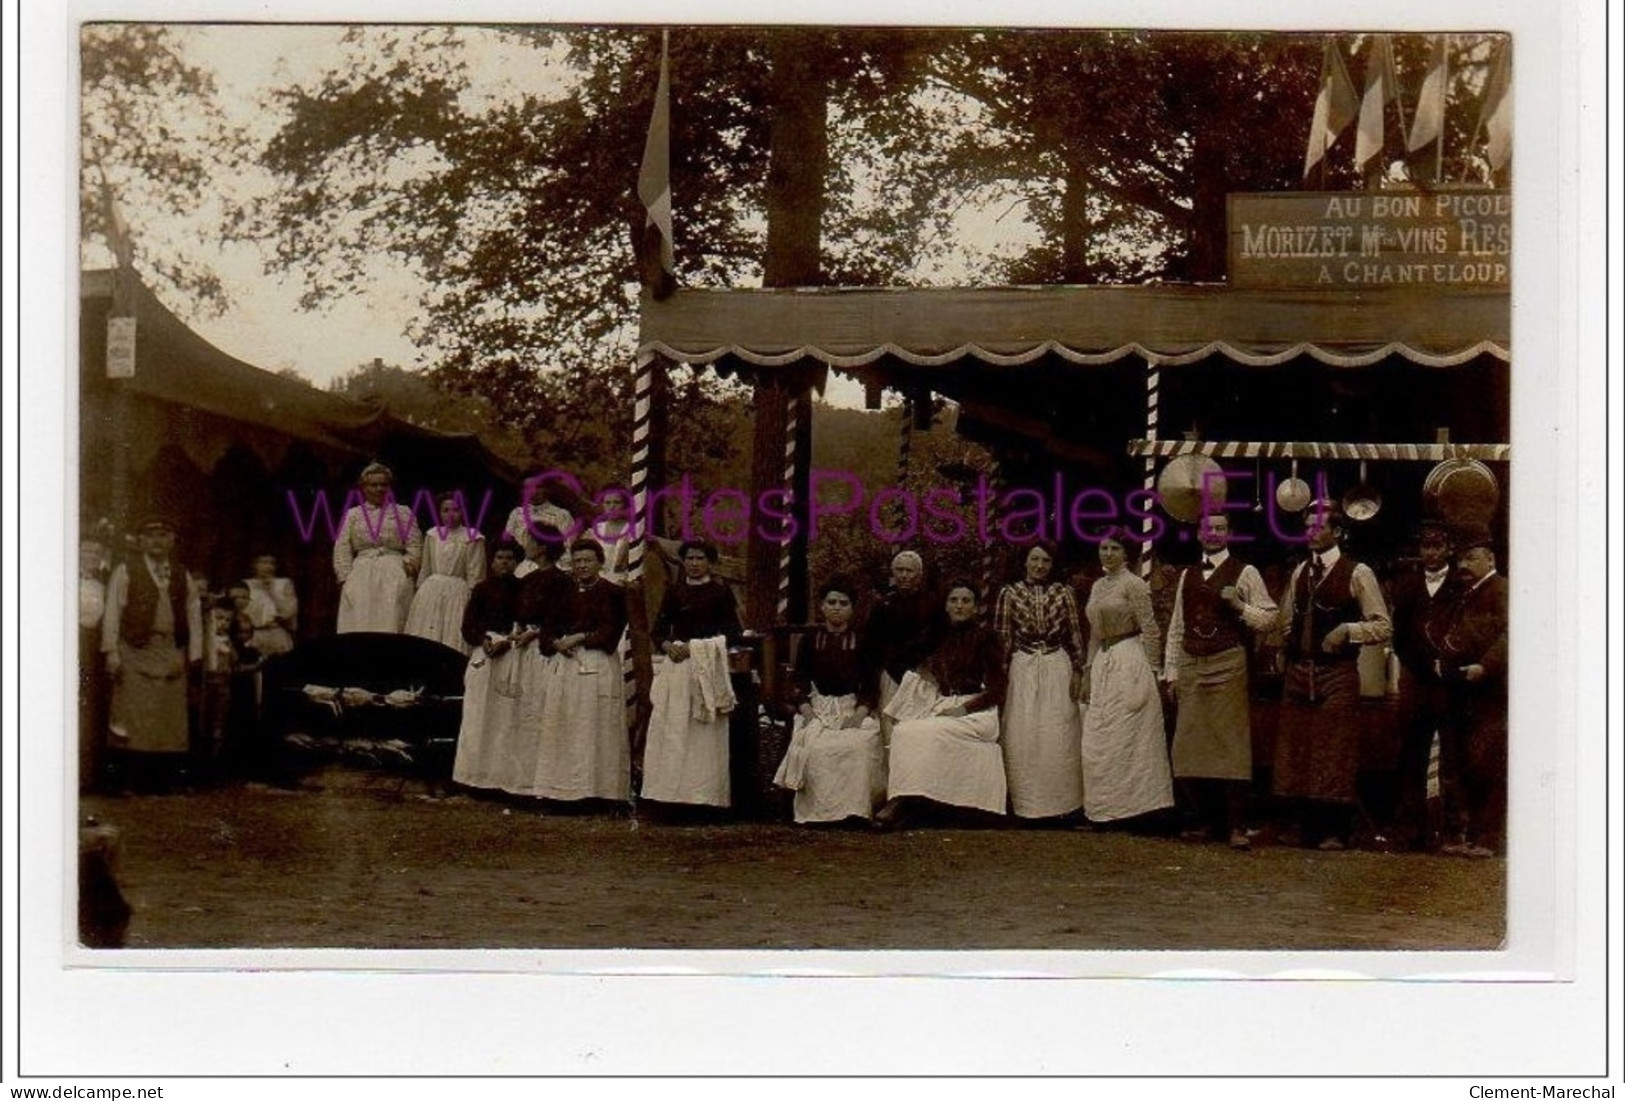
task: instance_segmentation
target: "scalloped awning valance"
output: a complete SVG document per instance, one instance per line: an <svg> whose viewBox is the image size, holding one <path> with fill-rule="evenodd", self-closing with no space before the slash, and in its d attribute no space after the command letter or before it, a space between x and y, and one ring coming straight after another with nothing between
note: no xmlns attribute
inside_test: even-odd
<svg viewBox="0 0 1625 1101"><path fill-rule="evenodd" d="M699 365L728 359L763 367L778 367L809 359L837 368L855 368L889 357L926 368L974 360L994 366L1020 365L1051 355L1081 365L1107 364L1130 356L1172 367L1220 356L1244 365L1269 366L1306 356L1332 366L1361 367L1396 357L1424 366L1449 368L1483 356L1510 360L1510 298L1505 290L1390 289L1366 291L1242 290L1220 285L1151 285L877 289L681 290L661 302L645 296L641 311L640 350Z"/></svg>

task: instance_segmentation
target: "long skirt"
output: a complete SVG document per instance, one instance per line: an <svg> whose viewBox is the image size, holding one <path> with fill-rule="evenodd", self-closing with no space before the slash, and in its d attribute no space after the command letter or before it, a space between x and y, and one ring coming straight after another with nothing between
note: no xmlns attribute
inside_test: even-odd
<svg viewBox="0 0 1625 1101"><path fill-rule="evenodd" d="M888 712L888 708L900 684L891 678L889 673L882 671L879 680L879 721L883 747L889 750L892 734L896 721Z"/></svg>
<svg viewBox="0 0 1625 1101"><path fill-rule="evenodd" d="M726 807L730 805L729 758L729 716L721 713L708 722L693 717L697 689L690 661L678 662L656 657L650 695L651 713L646 740L642 797L661 802Z"/></svg>
<svg viewBox="0 0 1625 1101"><path fill-rule="evenodd" d="M851 716L857 703L854 696L827 697L814 693L810 701L815 717L796 716L788 752L773 778L776 785L794 791L794 820L799 823L840 821L850 817L871 818L876 804L886 796L885 761L878 718L868 715L859 726L843 728L842 723Z"/></svg>
<svg viewBox="0 0 1625 1101"><path fill-rule="evenodd" d="M405 623L404 633L438 642L467 655L471 649L462 637L461 624L470 593L469 585L461 578L438 574L425 579L413 598Z"/></svg>
<svg viewBox="0 0 1625 1101"><path fill-rule="evenodd" d="M1072 663L1065 651L1057 650L1042 655L1017 650L1012 656L1003 715L1002 751L1013 813L1019 817L1044 818L1070 813L1083 804L1080 713L1071 695Z"/></svg>
<svg viewBox="0 0 1625 1101"><path fill-rule="evenodd" d="M893 730L888 766L888 793L890 797L919 796L950 805L978 809L997 814L1005 813L1007 789L1002 756L998 746L999 709L991 708L964 716L938 716L898 722ZM941 707L950 707L964 698L942 700Z"/></svg>
<svg viewBox="0 0 1625 1101"><path fill-rule="evenodd" d="M1359 709L1359 673L1354 661L1319 663L1312 668L1305 662L1292 662L1288 667L1279 714L1273 770L1274 793L1281 796L1351 804L1356 801L1360 756L1362 716Z"/></svg>
<svg viewBox="0 0 1625 1101"><path fill-rule="evenodd" d="M360 632L401 633L413 598L413 584L405 573L402 555L377 553L358 556L341 592L337 623L337 633Z"/></svg>
<svg viewBox="0 0 1625 1101"><path fill-rule="evenodd" d="M121 642L119 647L121 667L114 681L109 717L112 748L136 752L183 754L190 748L185 655L169 636L155 635L145 646L137 647Z"/></svg>
<svg viewBox="0 0 1625 1101"><path fill-rule="evenodd" d="M1160 698L1153 671L1138 640L1129 640L1098 652L1091 666L1090 701L1082 707L1082 763L1085 813L1089 819L1099 822L1129 818L1174 805Z"/></svg>
<svg viewBox="0 0 1625 1101"><path fill-rule="evenodd" d="M1245 651L1238 646L1211 655L1185 658L1179 669L1177 722L1172 748L1172 763L1174 776L1251 781L1252 773L1250 714Z"/></svg>
<svg viewBox="0 0 1625 1101"><path fill-rule="evenodd" d="M452 780L468 786L509 791L534 768L534 755L525 751L519 731L520 675L523 655L511 649L492 659L478 650L465 670L463 711Z"/></svg>
<svg viewBox="0 0 1625 1101"><path fill-rule="evenodd" d="M555 655L543 670L546 681L531 795L556 800L604 799L626 802L630 797L630 752L620 662L615 654L582 650L575 656Z"/></svg>

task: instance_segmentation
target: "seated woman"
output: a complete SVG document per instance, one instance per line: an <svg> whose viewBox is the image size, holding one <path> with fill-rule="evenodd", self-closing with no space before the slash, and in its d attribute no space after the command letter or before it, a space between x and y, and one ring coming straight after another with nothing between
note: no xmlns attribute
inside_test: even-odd
<svg viewBox="0 0 1625 1101"><path fill-rule="evenodd" d="M572 582L553 615L548 648L554 656L547 666L535 774L529 791L538 797L564 801L599 799L625 803L630 799L630 758L622 670L616 651L628 621L623 589L601 576L605 551L595 540L583 538L571 544Z"/></svg>
<svg viewBox="0 0 1625 1101"><path fill-rule="evenodd" d="M895 720L889 756L888 801L876 818L886 828L896 828L921 799L1003 816L1008 792L999 743L1000 707L1005 696L1007 668L1003 647L997 632L978 624L978 598L974 585L962 579L949 585L946 601L948 628L935 649L911 679L906 677L889 707Z"/></svg>
<svg viewBox="0 0 1625 1101"><path fill-rule="evenodd" d="M503 778L517 771L510 761L517 729L518 683L518 656L512 644L517 630L519 583L513 574L520 552L516 546L507 544L496 547L491 559L490 576L475 585L464 612L461 635L474 653L465 671L463 709L452 778L456 783L479 788L499 788Z"/></svg>
<svg viewBox="0 0 1625 1101"><path fill-rule="evenodd" d="M254 559L252 576L245 580L251 596L248 611L254 630L253 646L265 657L290 652L294 646L292 633L297 624L298 603L292 579L277 575L277 560L274 555L262 554Z"/></svg>
<svg viewBox="0 0 1625 1101"><path fill-rule="evenodd" d="M727 645L742 635L736 602L726 582L711 572L718 554L714 544L690 539L678 548L684 572L668 584L650 637L658 652L650 694L651 712L644 754L642 796L656 802L722 807L731 806L728 713L735 704L727 667Z"/></svg>
<svg viewBox="0 0 1625 1101"><path fill-rule="evenodd" d="M461 634L463 616L472 588L485 578L486 560L484 541L479 531L467 528L463 516L461 492L441 495L437 503L439 524L425 533L417 587L405 624L405 633L450 646L466 654L470 651Z"/></svg>
<svg viewBox="0 0 1625 1101"><path fill-rule="evenodd" d="M773 780L776 785L794 791L794 819L799 823L840 821L852 817L871 819L875 805L885 794L885 762L877 714L878 672L865 658L867 652L853 625L856 591L848 579L836 577L825 584L819 594L823 626L801 639L791 680L797 712L788 751Z"/></svg>

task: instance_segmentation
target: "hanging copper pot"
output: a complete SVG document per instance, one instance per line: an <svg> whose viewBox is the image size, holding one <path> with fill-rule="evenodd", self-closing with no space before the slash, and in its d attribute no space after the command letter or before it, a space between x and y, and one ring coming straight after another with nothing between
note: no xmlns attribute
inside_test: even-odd
<svg viewBox="0 0 1625 1101"><path fill-rule="evenodd" d="M1477 460L1456 458L1444 460L1435 466L1424 481L1423 496L1425 513L1454 527L1488 524L1493 518L1499 503L1499 488L1497 480L1487 466Z"/></svg>
<svg viewBox="0 0 1625 1101"><path fill-rule="evenodd" d="M1298 513L1308 506L1312 498L1312 491L1310 486L1298 477L1298 464L1294 458L1291 465L1291 476L1276 486L1276 502L1283 512Z"/></svg>
<svg viewBox="0 0 1625 1101"><path fill-rule="evenodd" d="M1359 483L1346 492L1342 499L1342 511L1349 520L1356 522L1365 522L1371 520L1382 510L1382 494L1367 482L1366 462L1362 460L1360 467Z"/></svg>
<svg viewBox="0 0 1625 1101"><path fill-rule="evenodd" d="M1164 510L1173 518L1185 523L1196 523L1204 513L1216 513L1226 500L1227 484L1222 469L1216 461L1205 455L1188 454L1175 457L1165 465L1157 481L1158 499Z"/></svg>

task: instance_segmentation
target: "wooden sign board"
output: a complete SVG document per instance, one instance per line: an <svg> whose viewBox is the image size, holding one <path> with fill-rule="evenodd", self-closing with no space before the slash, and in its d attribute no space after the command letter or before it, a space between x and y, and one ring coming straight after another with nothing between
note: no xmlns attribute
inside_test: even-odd
<svg viewBox="0 0 1625 1101"><path fill-rule="evenodd" d="M1511 191L1502 190L1441 190L1433 192L1409 191L1246 193L1227 196L1229 277L1233 286L1254 288L1381 289L1406 286L1447 288L1486 287L1508 288L1511 269Z"/></svg>

